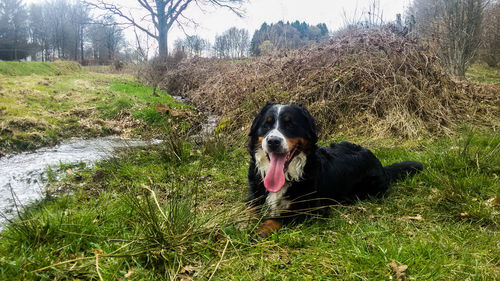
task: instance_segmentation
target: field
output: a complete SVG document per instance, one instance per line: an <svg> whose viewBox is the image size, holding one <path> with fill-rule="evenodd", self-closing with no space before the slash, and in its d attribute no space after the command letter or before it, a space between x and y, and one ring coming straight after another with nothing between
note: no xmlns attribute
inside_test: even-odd
<svg viewBox="0 0 500 281"><path fill-rule="evenodd" d="M114 134L129 135L139 132L138 128L155 123L162 124L169 119L154 110L156 103L161 103L174 108L187 108L187 106L176 101L171 97L162 92L157 96L152 95L153 89L138 83L132 76L89 72L82 70L78 64L69 62L49 63L22 63L0 62L0 155L13 151L24 151L55 144L63 139L75 136L83 137Z"/></svg>
<svg viewBox="0 0 500 281"><path fill-rule="evenodd" d="M139 84L131 76L73 70L70 74L0 75L2 137L8 140L0 144L3 150L23 150L49 144L70 136L107 134L152 135L165 140L156 146L122 150L112 159L98 163L96 167L65 173L66 167L62 164L63 180L49 182L49 197L26 210L0 234L0 280L240 280L496 280L500 278L500 201L500 134L494 126L477 127L464 123L448 134L414 138L389 136L372 138L351 132L323 135L322 144L346 139L368 147L386 164L407 159L421 161L425 168L421 174L394 185L384 198L359 202L348 206L333 206L328 217L311 219L302 224L286 227L268 239L255 241L253 237L261 217L245 213L247 161L249 157L245 147L245 130L237 134L225 130L224 121L219 127L214 138L201 141L192 137L194 121L158 113L153 107L157 102L188 111L192 109L176 103L164 93L157 97L151 95L152 90ZM47 137L51 141L12 145L13 136L25 132ZM28 119L45 124L20 128L10 125L12 120ZM113 130L116 124L125 121L135 123L126 130ZM72 110L82 110L85 114L67 117ZM47 127L56 132L52 140ZM81 120L88 120L89 130ZM100 124L99 130L91 124ZM227 141L229 132L233 140Z"/></svg>

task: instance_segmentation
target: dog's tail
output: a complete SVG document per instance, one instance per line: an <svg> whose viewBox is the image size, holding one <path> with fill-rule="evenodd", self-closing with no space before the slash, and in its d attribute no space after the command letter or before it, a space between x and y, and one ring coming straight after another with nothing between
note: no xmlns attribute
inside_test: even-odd
<svg viewBox="0 0 500 281"><path fill-rule="evenodd" d="M413 175L423 170L423 166L422 163L414 161L402 161L404 162L400 162L389 165L384 167L384 169L389 179L389 182L392 183L397 181L402 180L408 176Z"/></svg>

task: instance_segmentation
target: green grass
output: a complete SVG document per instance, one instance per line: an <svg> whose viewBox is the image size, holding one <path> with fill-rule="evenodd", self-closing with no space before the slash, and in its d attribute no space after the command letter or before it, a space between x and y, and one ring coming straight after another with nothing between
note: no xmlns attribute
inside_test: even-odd
<svg viewBox="0 0 500 281"><path fill-rule="evenodd" d="M472 81L481 83L498 84L500 83L500 67L490 67L484 63L475 63L468 68L466 75L467 78Z"/></svg>
<svg viewBox="0 0 500 281"><path fill-rule="evenodd" d="M160 103L179 110L191 110L191 107L177 101L161 90L157 95L153 95L153 89L136 82L134 78L128 75L93 73L79 70L78 64L71 62L37 63L0 62L0 81L0 155L13 151L24 151L55 144L63 139L75 136L94 136L112 134L140 134L148 130L147 126L158 127L172 119L170 115L160 113L155 110L155 104Z"/></svg>
<svg viewBox="0 0 500 281"><path fill-rule="evenodd" d="M397 278L389 265L392 261L409 267L404 273L411 280L498 280L500 276L500 224L498 200L500 193L500 135L494 132L474 133L465 128L458 136L428 141L361 140L386 164L409 159L421 161L426 167L421 174L394 185L384 198L359 202L355 205L333 207L328 218L311 219L300 225L286 227L266 240L255 242L251 239L259 223L259 216L245 216L243 200L246 194L247 151L242 146L229 146L222 140L195 143L180 135L167 135L164 142L157 146L126 150L111 160L99 163L95 168L76 171L64 180L51 184L51 190L63 189L70 191L33 206L3 232L0 239L0 280L100 279L99 273L104 280L124 279L126 275L132 280L158 280L186 278L224 280L384 280Z"/></svg>
<svg viewBox="0 0 500 281"><path fill-rule="evenodd" d="M125 97L114 101L111 103L102 103L98 108L105 112L104 118L115 118L122 110L131 108L134 104L139 105L136 110L134 110L133 116L150 124L159 123L166 121L166 119L162 117L164 115L155 110L155 105L159 103L163 104L171 108L178 109L191 109L194 107L178 101L163 91L158 89L155 94L153 88L144 85L140 83L129 81L115 81L110 86L111 91L125 94Z"/></svg>
<svg viewBox="0 0 500 281"><path fill-rule="evenodd" d="M73 72L79 71L80 67L77 62L64 61L50 62L14 62L0 61L0 75L13 76L25 76L34 74L39 75L58 75L67 74Z"/></svg>

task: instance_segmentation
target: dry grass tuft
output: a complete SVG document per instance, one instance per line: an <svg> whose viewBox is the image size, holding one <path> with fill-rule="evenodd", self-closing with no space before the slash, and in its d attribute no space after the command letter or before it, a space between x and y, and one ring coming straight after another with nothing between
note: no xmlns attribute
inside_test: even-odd
<svg viewBox="0 0 500 281"><path fill-rule="evenodd" d="M488 126L498 126L500 96L493 94L500 90L498 85L487 85L465 84L455 81L441 68L439 59L418 43L392 33L388 28L361 30L352 34L335 36L329 42L300 49L284 51L267 56L236 61L197 58L181 62L177 68L168 72L165 81L165 87L169 93L184 96L199 108L215 112L230 120L226 125L228 129L235 131L249 125L257 110L267 101L304 104L311 110L323 131L323 136L341 132L346 133L352 132L373 136L394 136L413 137L432 134L442 135L452 132L458 124L465 121Z"/></svg>

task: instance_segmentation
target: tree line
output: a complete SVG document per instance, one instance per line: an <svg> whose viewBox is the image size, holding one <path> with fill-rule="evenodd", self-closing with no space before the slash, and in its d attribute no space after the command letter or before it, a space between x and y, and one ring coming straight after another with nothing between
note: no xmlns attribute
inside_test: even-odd
<svg viewBox="0 0 500 281"><path fill-rule="evenodd" d="M117 58L118 52L125 42L122 31L113 18L108 16L97 18L91 16L89 7L78 1L53 0L29 5L25 5L22 0L1 0L0 5L0 60L20 60L29 57L33 60L50 61L57 59L64 59L85 62L94 60L100 62L111 61Z"/></svg>
<svg viewBox="0 0 500 281"><path fill-rule="evenodd" d="M248 30L232 27L221 34L216 36L212 46L209 41L196 35L192 36L188 36L184 39L177 39L174 45L174 53L178 53L181 50L187 57L200 56L204 53L218 58L231 59L243 58L251 55L257 56L284 49L294 49L299 48L305 45L319 42L329 37L329 31L325 23L321 23L316 25L310 25L305 22L294 21L293 23L280 21L278 22L269 24L264 22L259 29L255 31L251 39L250 39Z"/></svg>
<svg viewBox="0 0 500 281"><path fill-rule="evenodd" d="M123 30L124 26L115 21L116 12L107 13L98 17L92 15L92 10L99 6L78 0L48 0L39 3L27 5L21 0L1 0L0 5L0 60L21 60L30 57L31 60L50 61L61 59L80 61L84 64L93 63L109 63L117 59L126 60L146 60L151 55L141 43L137 31L144 33L141 28L134 29L137 43L134 48L126 48L129 44L124 40ZM196 35L187 36L174 42L174 52L170 55L178 57L211 56L219 58L240 58L286 48L297 48L311 42L316 42L329 33L325 24L311 25L304 22L296 21L292 23L279 22L275 24L264 23L259 30L255 31L251 39L248 30L232 27L215 37L213 43Z"/></svg>

